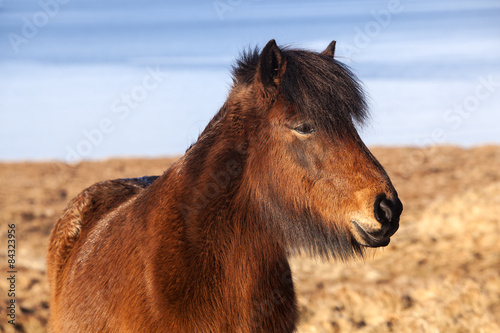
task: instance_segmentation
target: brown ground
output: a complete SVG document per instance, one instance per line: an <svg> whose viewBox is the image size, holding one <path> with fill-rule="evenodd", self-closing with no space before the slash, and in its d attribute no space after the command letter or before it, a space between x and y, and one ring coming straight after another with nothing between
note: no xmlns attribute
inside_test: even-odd
<svg viewBox="0 0 500 333"><path fill-rule="evenodd" d="M374 153L385 166L405 206L400 228L387 248L370 252L364 262L349 263L327 262L305 258L293 258L292 264L301 310L299 332L500 332L500 146L486 146L467 150L454 147L420 148L372 148ZM160 174L171 163L173 159L123 159L98 162L86 162L71 166L60 163L0 163L0 233L1 305L0 332L14 332L13 327L7 323L5 312L7 301L7 224L16 223L17 247L17 278L16 282L17 330L21 332L45 332L49 312L45 257L49 233L60 212L71 198L96 181L113 178Z"/></svg>

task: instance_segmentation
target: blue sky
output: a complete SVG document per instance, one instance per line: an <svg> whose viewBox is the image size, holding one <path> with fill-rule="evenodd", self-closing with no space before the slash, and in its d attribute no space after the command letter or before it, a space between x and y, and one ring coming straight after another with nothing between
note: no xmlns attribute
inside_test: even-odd
<svg viewBox="0 0 500 333"><path fill-rule="evenodd" d="M231 81L229 71L232 63L246 47L262 46L273 37L279 44L321 50L334 38L338 43L336 55L358 74L368 94L372 113L372 122L360 134L369 145L419 145L452 143L465 146L500 142L498 109L500 105L500 8L499 1L287 1L261 0L181 1L55 0L23 1L5 0L0 3L0 120L3 125L0 134L0 160L55 159L68 161L116 156L163 156L183 153L224 101ZM127 104L127 96L136 98Z"/></svg>

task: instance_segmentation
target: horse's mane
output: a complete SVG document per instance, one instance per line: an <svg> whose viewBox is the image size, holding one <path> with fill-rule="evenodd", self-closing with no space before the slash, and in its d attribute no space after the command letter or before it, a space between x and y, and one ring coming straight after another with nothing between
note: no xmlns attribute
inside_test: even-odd
<svg viewBox="0 0 500 333"><path fill-rule="evenodd" d="M314 122L316 126L325 127L329 133L343 134L338 130L349 128L353 121L361 126L368 117L367 106L362 88L355 74L345 65L329 56L318 53L297 49L282 48L282 52L287 62L286 69L279 89L282 96L295 107L295 112ZM256 48L244 51L232 69L234 83L248 85L253 83L259 60L260 50Z"/></svg>

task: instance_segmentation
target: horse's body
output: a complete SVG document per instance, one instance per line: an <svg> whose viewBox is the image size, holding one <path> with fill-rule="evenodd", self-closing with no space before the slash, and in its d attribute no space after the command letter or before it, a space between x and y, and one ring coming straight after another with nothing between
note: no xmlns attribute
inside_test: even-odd
<svg viewBox="0 0 500 333"><path fill-rule="evenodd" d="M397 228L402 206L386 173L364 145L356 132L353 121L361 121L366 114L363 96L352 74L343 65L333 60L334 42L321 54L297 50L280 50L272 40L259 55L256 51L244 55L234 70L234 85L227 101L187 153L161 176L107 181L91 186L73 200L58 221L51 235L48 257L48 270L51 287L51 329L56 332L292 332L296 327L298 312L287 254L295 249L327 257L345 259L362 254L364 246L385 246Z"/></svg>

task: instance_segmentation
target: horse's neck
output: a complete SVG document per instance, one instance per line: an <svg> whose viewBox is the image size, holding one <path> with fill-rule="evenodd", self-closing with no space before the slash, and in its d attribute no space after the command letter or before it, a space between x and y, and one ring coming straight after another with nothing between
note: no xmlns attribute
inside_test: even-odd
<svg viewBox="0 0 500 333"><path fill-rule="evenodd" d="M161 215L161 221L157 221L159 227L153 228L159 234L152 238L160 240L155 247L155 260L153 272L157 286L162 288L167 295L163 295L163 300L159 300L166 308L172 305L170 300L175 299L175 305L186 313L190 313L189 308L193 316L202 309L207 312L225 313L228 322L240 323L235 325L244 327L252 322L251 316L261 316L262 307L268 306L279 309L275 314L288 313L295 313L295 300L288 262L284 251L271 236L258 217L257 212L249 211L248 202L235 202L235 189L228 184L222 175L211 189L217 196L209 194L207 182L191 182L190 186L180 189L176 182L186 182L175 166L164 179L159 180L171 189L163 193L168 198L160 198L157 202L169 202ZM262 324L273 317L262 319ZM160 260L166 260L169 264L163 264ZM181 160L177 167L182 167Z"/></svg>

